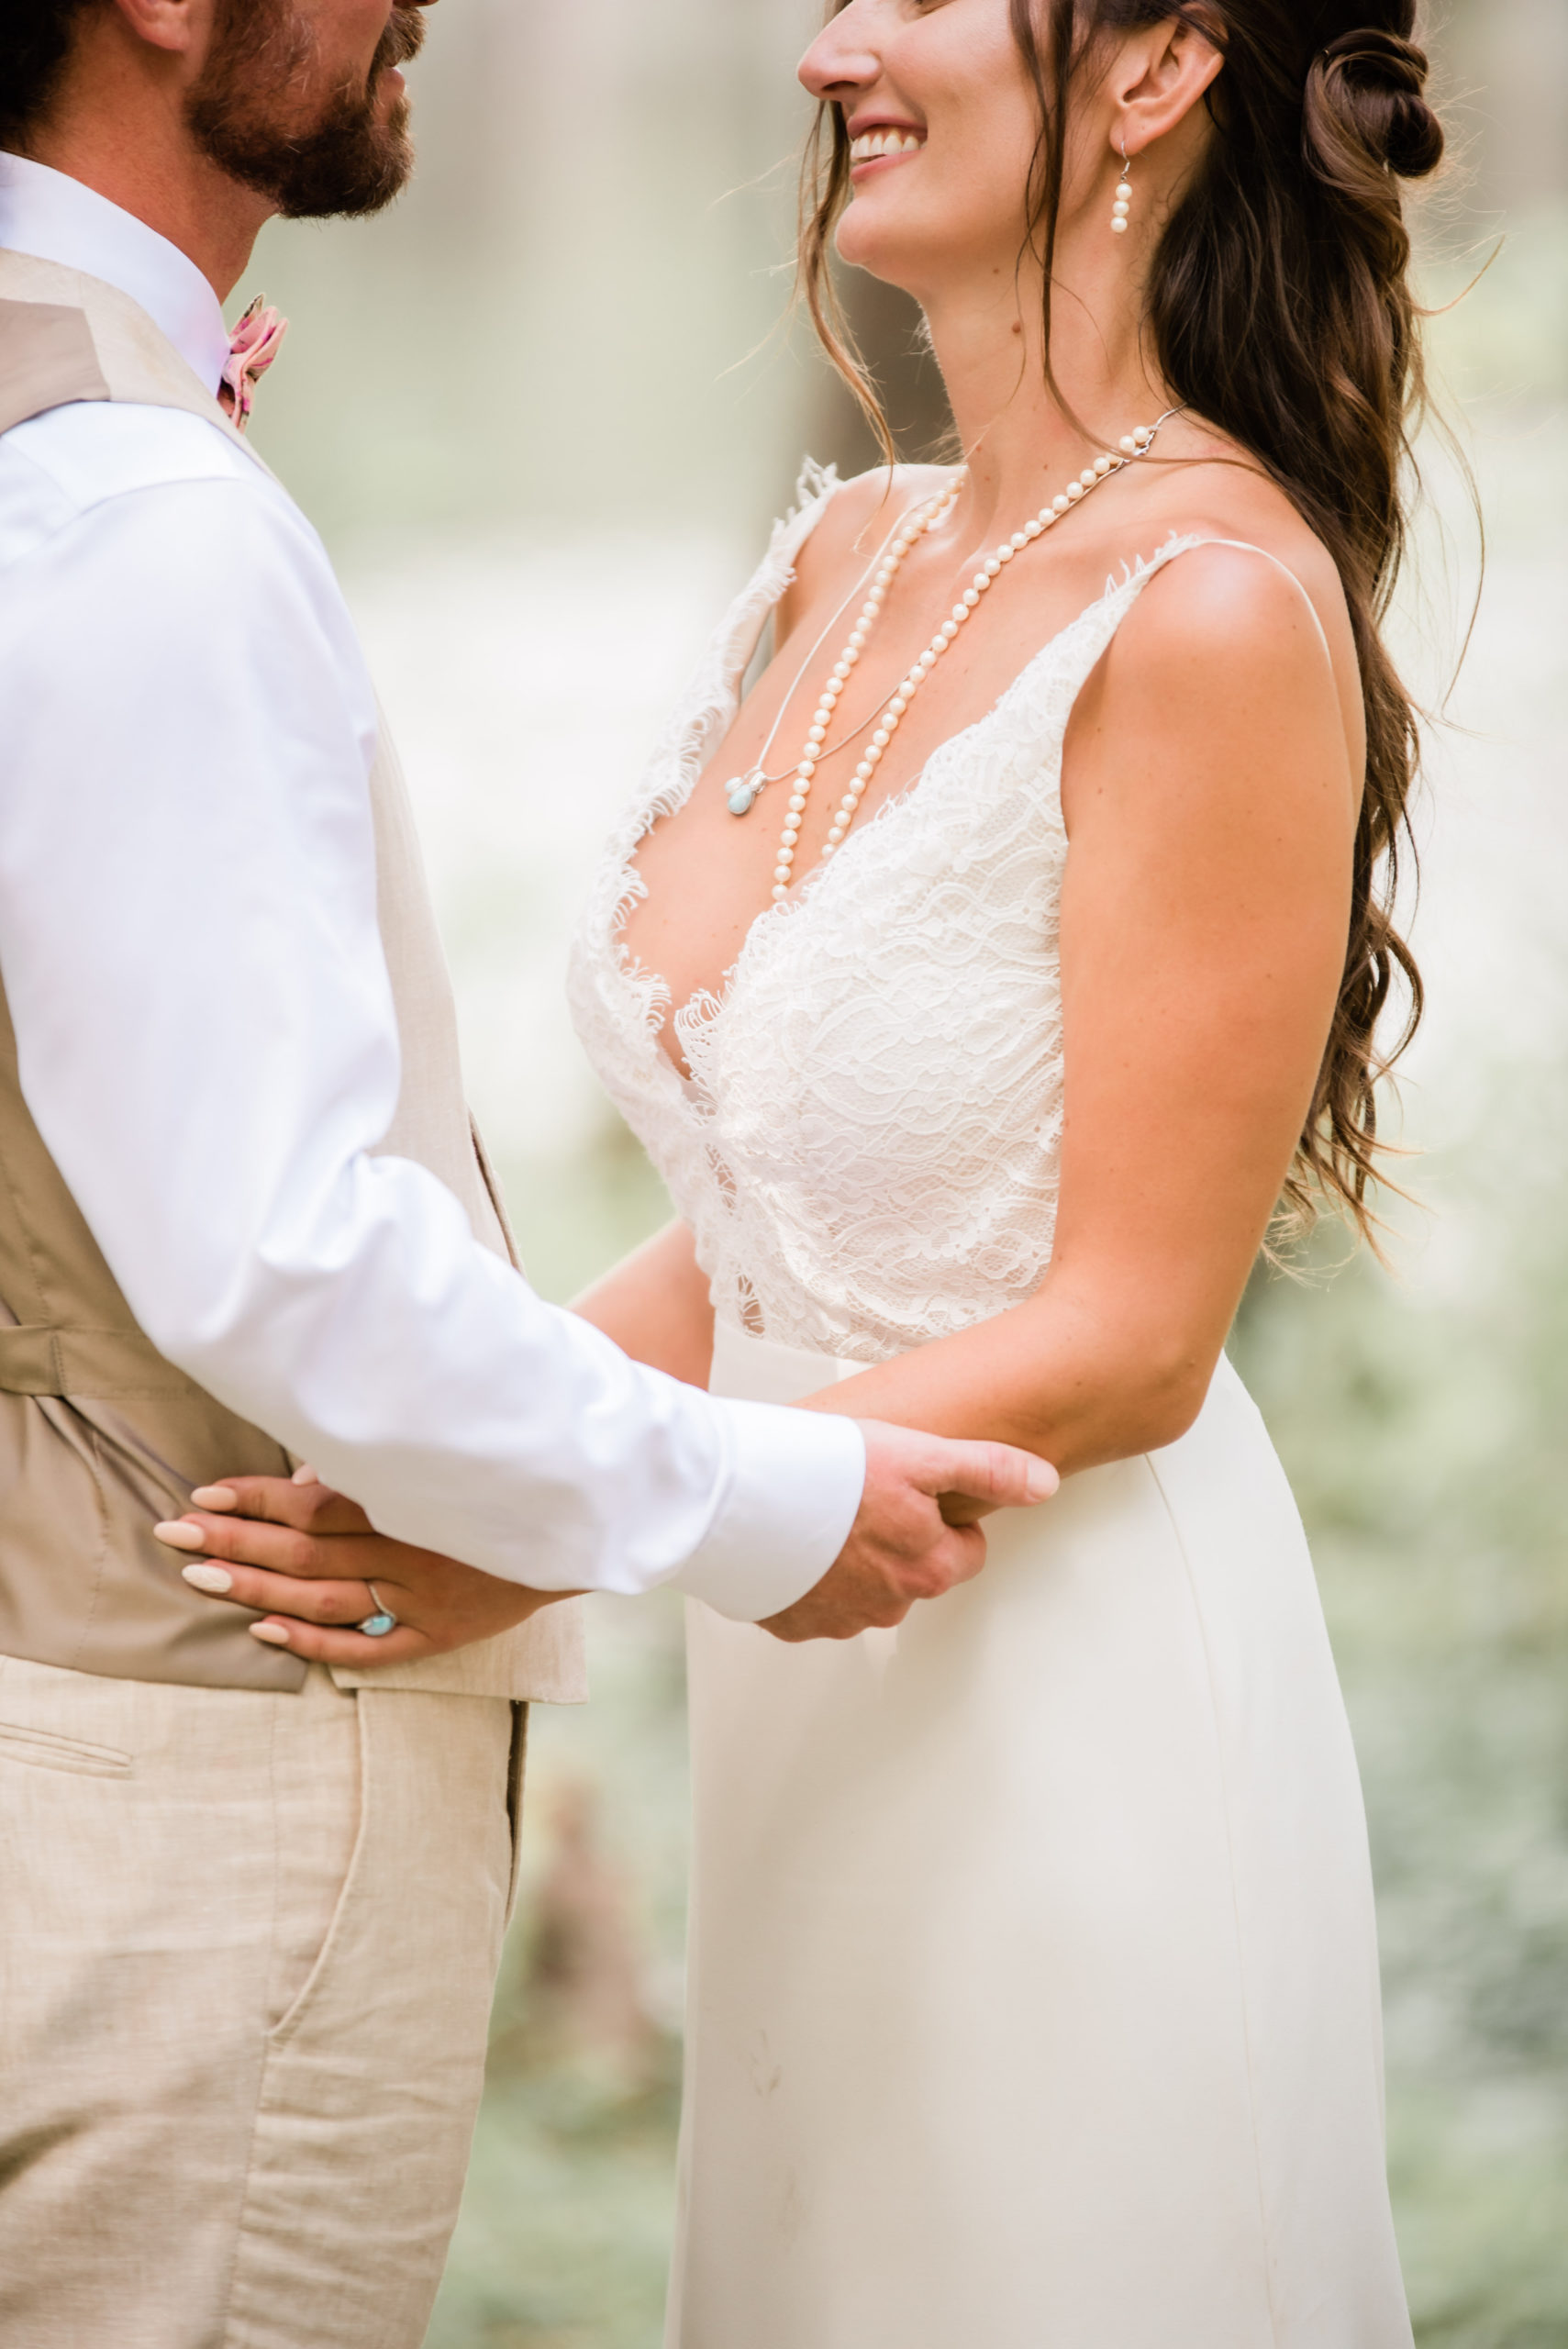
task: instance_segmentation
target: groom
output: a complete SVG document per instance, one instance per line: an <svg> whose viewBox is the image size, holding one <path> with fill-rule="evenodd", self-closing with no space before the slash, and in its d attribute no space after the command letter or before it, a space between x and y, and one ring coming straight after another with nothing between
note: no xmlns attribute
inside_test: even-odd
<svg viewBox="0 0 1568 2349"><path fill-rule="evenodd" d="M1012 1453L708 1397L642 1369L525 1286L462 1098L452 1009L401 786L345 608L317 539L242 439L251 381L219 312L268 217L370 213L391 201L411 168L400 65L420 46L420 11L381 0L0 0L0 2340L42 2349L418 2349L457 2204L481 2076L492 1976L512 1889L525 1699L582 1694L577 1625L539 1593L675 1585L733 1617L841 1636L973 1571L977 1544L943 1525L939 1492L1026 1501L1035 1464ZM150 1531L221 1473L285 1474L303 1456L403 1540L459 1556L510 1588L512 1629L456 1654L367 1676L306 1667L189 1590Z"/></svg>

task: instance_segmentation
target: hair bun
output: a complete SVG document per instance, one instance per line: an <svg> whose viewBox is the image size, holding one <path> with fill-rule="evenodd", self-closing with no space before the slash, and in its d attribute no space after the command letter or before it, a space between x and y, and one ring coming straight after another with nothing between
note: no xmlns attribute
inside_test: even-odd
<svg viewBox="0 0 1568 2349"><path fill-rule="evenodd" d="M1424 95L1429 65L1426 53L1412 41L1383 28L1369 27L1345 32L1327 45L1313 61L1308 78L1308 120L1311 125L1322 108L1341 135L1351 135L1367 153L1402 178L1421 178L1434 171L1445 151L1443 127Z"/></svg>

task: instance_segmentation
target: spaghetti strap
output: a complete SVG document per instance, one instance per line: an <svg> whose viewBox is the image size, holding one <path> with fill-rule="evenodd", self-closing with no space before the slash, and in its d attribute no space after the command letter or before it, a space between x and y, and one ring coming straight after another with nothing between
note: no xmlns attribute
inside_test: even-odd
<svg viewBox="0 0 1568 2349"><path fill-rule="evenodd" d="M1184 552L1195 547L1215 545L1254 553L1273 565L1296 590L1304 602L1331 669L1334 665L1333 656L1325 629L1313 600L1297 574L1277 556L1252 542L1225 538L1203 538L1191 540L1178 551Z"/></svg>

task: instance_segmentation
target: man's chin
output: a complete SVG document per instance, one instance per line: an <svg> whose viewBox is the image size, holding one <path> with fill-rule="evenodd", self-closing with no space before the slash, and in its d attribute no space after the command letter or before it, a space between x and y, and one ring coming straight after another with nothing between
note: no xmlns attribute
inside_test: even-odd
<svg viewBox="0 0 1568 2349"><path fill-rule="evenodd" d="M406 189L414 171L414 149L408 134L409 110L406 100L401 100L386 123L376 126L374 138L360 149L351 170L340 168L339 157L324 156L320 169L296 168L285 179L260 190L272 196L282 217L295 219L371 217L388 207Z"/></svg>
<svg viewBox="0 0 1568 2349"><path fill-rule="evenodd" d="M271 200L280 217L292 219L370 217L386 208L406 188L415 166L410 102L406 93L395 94L386 112L361 98L351 115L340 107L306 138L295 137L272 149L256 145L248 151L233 149L215 156L237 178Z"/></svg>

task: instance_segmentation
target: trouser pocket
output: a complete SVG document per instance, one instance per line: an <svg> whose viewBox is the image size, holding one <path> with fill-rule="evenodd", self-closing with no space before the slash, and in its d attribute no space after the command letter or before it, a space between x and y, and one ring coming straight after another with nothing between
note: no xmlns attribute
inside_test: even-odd
<svg viewBox="0 0 1568 2349"><path fill-rule="evenodd" d="M0 1762L14 1762L36 1767L78 1775L103 1777L125 1777L132 1772L132 1756L124 1751L22 1725L0 1723Z"/></svg>
<svg viewBox="0 0 1568 2349"><path fill-rule="evenodd" d="M301 1696L280 1708L272 1757L276 1877L269 1989L270 2041L284 2043L299 2026L331 1961L361 1873L372 1798L367 1764L364 1713L356 1693L339 1690L317 1667Z"/></svg>

